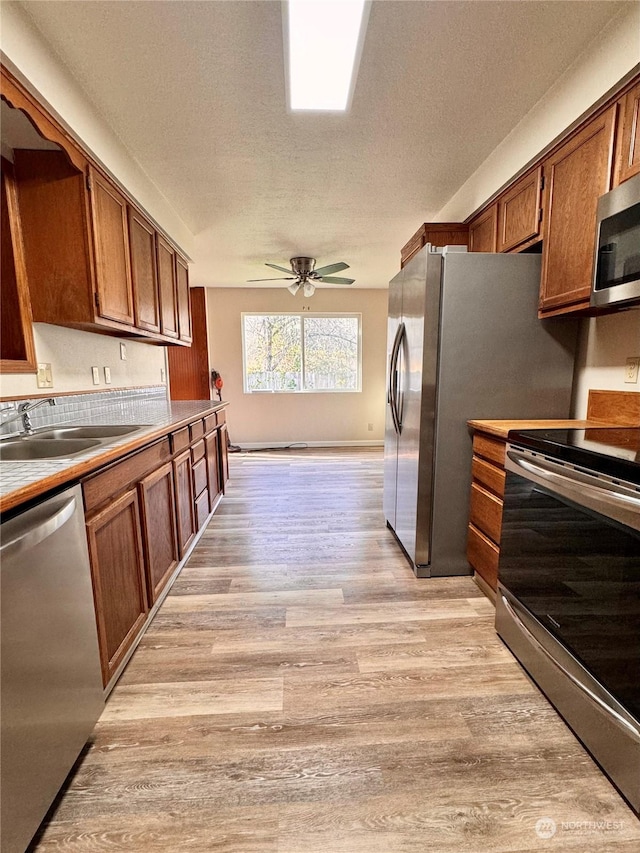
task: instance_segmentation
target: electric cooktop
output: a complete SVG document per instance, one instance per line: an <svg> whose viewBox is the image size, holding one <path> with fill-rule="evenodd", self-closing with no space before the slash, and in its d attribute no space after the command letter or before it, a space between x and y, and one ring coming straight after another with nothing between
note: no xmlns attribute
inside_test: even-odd
<svg viewBox="0 0 640 853"><path fill-rule="evenodd" d="M550 429L510 431L508 441L575 466L597 471L606 475L627 480L640 486L640 427L598 427L585 429Z"/></svg>

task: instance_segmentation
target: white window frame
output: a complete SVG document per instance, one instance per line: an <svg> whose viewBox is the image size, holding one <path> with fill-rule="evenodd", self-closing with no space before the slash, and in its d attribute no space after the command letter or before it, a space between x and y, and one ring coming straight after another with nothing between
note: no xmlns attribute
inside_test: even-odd
<svg viewBox="0 0 640 853"><path fill-rule="evenodd" d="M250 395L281 394L351 394L362 393L362 312L311 312L265 311L259 312L253 311L241 312L242 360L243 384L243 392ZM269 390L249 389L247 379L245 328L245 320L248 316L252 317L269 316L288 316L301 318L301 380L304 385L305 369L305 346L304 323L306 318L357 318L358 322L357 347L357 387L353 389L311 389L301 388L297 390Z"/></svg>

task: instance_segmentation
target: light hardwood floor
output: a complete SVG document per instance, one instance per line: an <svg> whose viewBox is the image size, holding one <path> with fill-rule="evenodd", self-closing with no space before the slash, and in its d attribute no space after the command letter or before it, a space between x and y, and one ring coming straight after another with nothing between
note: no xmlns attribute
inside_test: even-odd
<svg viewBox="0 0 640 853"><path fill-rule="evenodd" d="M572 851L583 853L636 853L640 848L640 823L494 634L492 607L469 578L415 580L382 517L382 457L380 451L310 451L232 456L230 490L123 675L68 786L33 849L40 851L83 851L266 853L449 853ZM535 828L541 818L556 821L554 837L543 837L549 824Z"/></svg>

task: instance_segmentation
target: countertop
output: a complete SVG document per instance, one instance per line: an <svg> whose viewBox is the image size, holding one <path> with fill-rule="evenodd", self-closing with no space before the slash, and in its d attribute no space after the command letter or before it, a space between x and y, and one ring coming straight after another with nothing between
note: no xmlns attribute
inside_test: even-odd
<svg viewBox="0 0 640 853"><path fill-rule="evenodd" d="M206 414L226 408L228 403L210 400L188 401L161 401L153 399L114 404L112 409L92 418L89 410L84 416L73 419L73 425L146 425L134 434L119 437L73 456L29 461L2 461L0 473L0 512L4 512L62 485L76 481L127 454ZM51 426L63 426L71 424L60 423Z"/></svg>
<svg viewBox="0 0 640 853"><path fill-rule="evenodd" d="M536 420L469 420L467 425L475 429L505 440L510 430L553 429L571 429L612 427L617 425L594 420L558 419L540 419Z"/></svg>

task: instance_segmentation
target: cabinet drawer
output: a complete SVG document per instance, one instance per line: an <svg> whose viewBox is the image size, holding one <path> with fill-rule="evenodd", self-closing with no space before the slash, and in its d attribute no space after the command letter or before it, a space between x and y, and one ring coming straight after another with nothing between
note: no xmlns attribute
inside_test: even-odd
<svg viewBox="0 0 640 853"><path fill-rule="evenodd" d="M217 424L220 425L226 423L226 410L221 410L216 413L217 417Z"/></svg>
<svg viewBox="0 0 640 853"><path fill-rule="evenodd" d="M470 513L470 521L480 530L496 543L500 543L503 501L473 482L471 488Z"/></svg>
<svg viewBox="0 0 640 853"><path fill-rule="evenodd" d="M205 431L204 427L204 423L203 419L199 419L189 425L190 437L191 443L192 443L203 437Z"/></svg>
<svg viewBox="0 0 640 853"><path fill-rule="evenodd" d="M197 498L207 486L207 473L206 460L203 458L193 465L193 472L194 494Z"/></svg>
<svg viewBox="0 0 640 853"><path fill-rule="evenodd" d="M168 439L165 438L119 462L115 463L100 473L87 479L82 485L85 508L87 514L96 509L111 498L119 494L140 480L150 472L156 469L169 460L171 455Z"/></svg>
<svg viewBox="0 0 640 853"><path fill-rule="evenodd" d="M204 428L205 434L207 434L214 430L218 424L217 412L209 415L204 418Z"/></svg>
<svg viewBox="0 0 640 853"><path fill-rule="evenodd" d="M502 467L504 467L505 458L506 442L503 440L482 434L476 433L473 439L473 454L489 460Z"/></svg>
<svg viewBox="0 0 640 853"><path fill-rule="evenodd" d="M206 488L196 500L195 503L196 518L197 530L199 531L205 523L209 513L209 496L208 491Z"/></svg>
<svg viewBox="0 0 640 853"><path fill-rule="evenodd" d="M478 457L474 456L472 462L472 477L482 485L500 497L504 496L504 491L506 472L502 469Z"/></svg>
<svg viewBox="0 0 640 853"><path fill-rule="evenodd" d="M180 452L188 447L190 443L189 431L189 427L185 427L172 433L171 434L171 448L173 455Z"/></svg>
<svg viewBox="0 0 640 853"><path fill-rule="evenodd" d="M468 527L467 552L467 559L472 567L493 590L497 590L497 582L499 555L499 548L471 523Z"/></svg>
<svg viewBox="0 0 640 853"><path fill-rule="evenodd" d="M192 461L194 464L200 459L204 457L205 453L205 443L203 439L194 444L191 449Z"/></svg>

